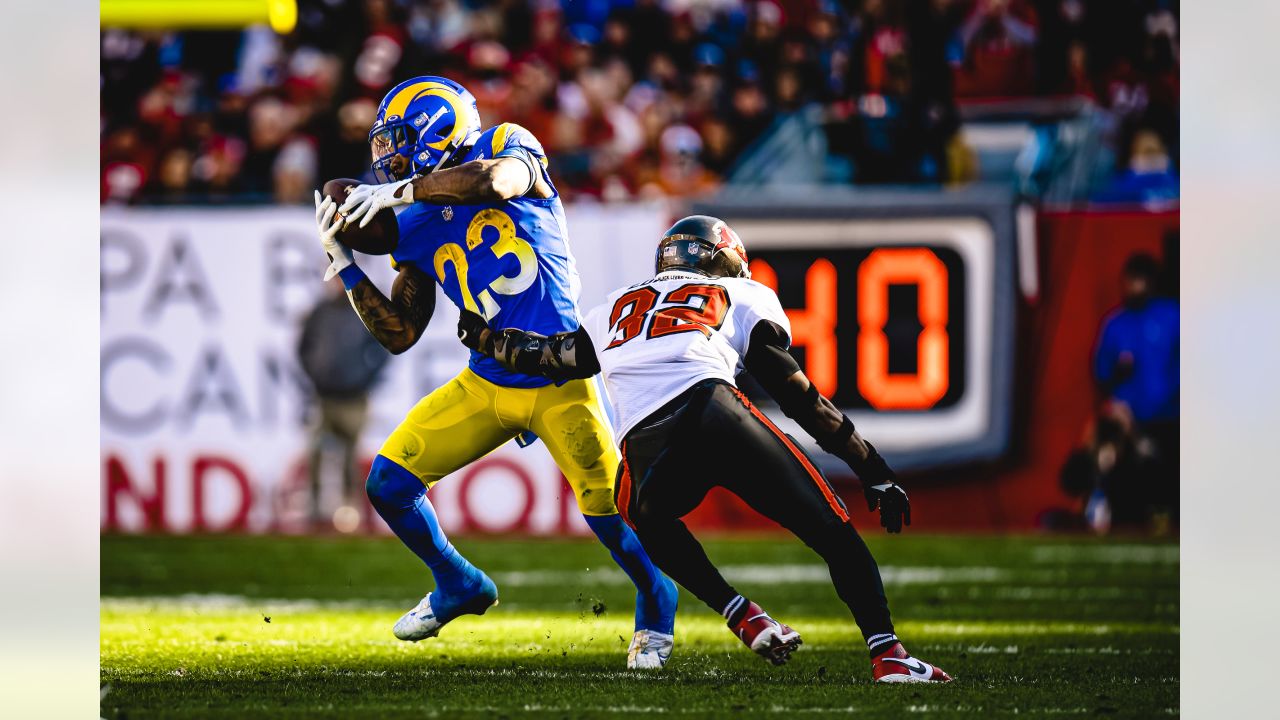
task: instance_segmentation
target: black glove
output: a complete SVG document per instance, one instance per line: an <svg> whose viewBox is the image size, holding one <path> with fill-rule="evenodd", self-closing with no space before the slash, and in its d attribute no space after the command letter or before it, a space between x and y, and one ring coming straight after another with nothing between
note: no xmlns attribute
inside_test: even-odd
<svg viewBox="0 0 1280 720"><path fill-rule="evenodd" d="M901 486L890 481L876 485L864 484L864 494L867 501L869 511L873 511L879 508L881 524L889 533L897 533L901 532L903 525L910 526L911 522L910 503L906 492Z"/></svg>
<svg viewBox="0 0 1280 720"><path fill-rule="evenodd" d="M492 333L483 316L466 309L461 309L457 329L457 335L462 344L472 350L491 355L491 349L485 347L491 344Z"/></svg>
<svg viewBox="0 0 1280 720"><path fill-rule="evenodd" d="M890 533L900 533L904 524L911 526L910 504L907 493L896 481L896 476L893 471L871 443L867 442L868 454L854 469L862 482L869 511L880 510L881 525Z"/></svg>

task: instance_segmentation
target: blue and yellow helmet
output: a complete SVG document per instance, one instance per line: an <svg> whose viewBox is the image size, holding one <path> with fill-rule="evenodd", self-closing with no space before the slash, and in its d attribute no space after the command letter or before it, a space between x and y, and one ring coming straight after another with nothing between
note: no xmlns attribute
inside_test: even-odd
<svg viewBox="0 0 1280 720"><path fill-rule="evenodd" d="M397 154L407 159L413 175L427 174L443 166L462 148L473 144L480 131L480 120L474 96L458 83L440 76L419 76L400 83L385 96L378 109L369 137L373 159L372 170L381 182L399 179L392 174L391 162Z"/></svg>

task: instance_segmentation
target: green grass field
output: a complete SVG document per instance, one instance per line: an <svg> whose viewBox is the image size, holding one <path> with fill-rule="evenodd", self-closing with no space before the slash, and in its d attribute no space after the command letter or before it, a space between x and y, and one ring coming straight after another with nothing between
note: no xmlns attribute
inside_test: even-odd
<svg viewBox="0 0 1280 720"><path fill-rule="evenodd" d="M891 717L1092 716L1147 718L1179 714L1178 547L1173 544L1052 537L885 536L876 531L868 540L883 569L899 635L912 652L948 670L957 680L946 686L874 686L860 636L813 554L788 535L708 541L708 552L737 587L803 634L806 643L785 667L773 668L740 645L714 613L682 593L675 654L665 670L641 675L625 672L625 650L631 634L634 594L603 548L588 540L457 539L458 547L496 580L502 602L483 617L464 617L449 625L438 638L411 645L393 639L390 625L429 588L429 575L394 538L102 537L101 665L103 718L596 717L653 713L697 717L778 715Z"/></svg>

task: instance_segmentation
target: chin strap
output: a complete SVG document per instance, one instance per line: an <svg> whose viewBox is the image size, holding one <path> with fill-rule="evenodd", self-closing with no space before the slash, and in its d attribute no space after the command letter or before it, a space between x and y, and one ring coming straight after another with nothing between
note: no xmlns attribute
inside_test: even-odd
<svg viewBox="0 0 1280 720"><path fill-rule="evenodd" d="M450 159L454 157L461 157L466 155L467 150L473 146L475 142L467 143L450 147L441 155L441 157L439 161L424 173L418 173L415 175L421 175L430 174L438 170L444 169L448 169Z"/></svg>
<svg viewBox="0 0 1280 720"><path fill-rule="evenodd" d="M446 164L457 148L450 148L444 152L438 162L428 170L428 174L435 172L436 170L444 168Z"/></svg>

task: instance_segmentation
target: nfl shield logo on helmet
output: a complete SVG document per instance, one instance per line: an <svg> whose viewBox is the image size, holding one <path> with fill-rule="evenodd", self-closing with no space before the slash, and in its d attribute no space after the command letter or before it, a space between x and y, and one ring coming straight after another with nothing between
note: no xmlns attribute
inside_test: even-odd
<svg viewBox="0 0 1280 720"><path fill-rule="evenodd" d="M454 213L451 206L445 206L442 210L442 214L443 220L447 222L452 220Z"/></svg>

